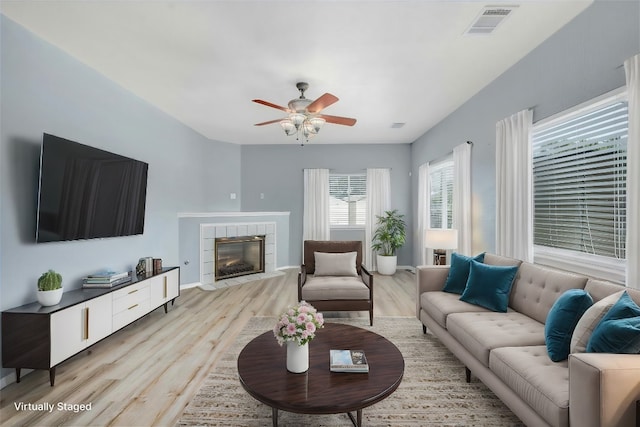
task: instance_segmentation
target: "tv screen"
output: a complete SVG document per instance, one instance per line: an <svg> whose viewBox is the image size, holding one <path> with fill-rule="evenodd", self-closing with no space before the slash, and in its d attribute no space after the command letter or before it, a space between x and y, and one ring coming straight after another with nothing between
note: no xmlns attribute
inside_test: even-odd
<svg viewBox="0 0 640 427"><path fill-rule="evenodd" d="M145 210L148 164L143 162L45 133L43 139L40 163L40 177L36 237L37 243L143 234Z"/></svg>

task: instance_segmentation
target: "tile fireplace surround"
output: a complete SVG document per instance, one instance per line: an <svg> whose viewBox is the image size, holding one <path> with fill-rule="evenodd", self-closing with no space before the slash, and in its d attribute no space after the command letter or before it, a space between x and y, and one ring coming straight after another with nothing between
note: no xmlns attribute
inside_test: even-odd
<svg viewBox="0 0 640 427"><path fill-rule="evenodd" d="M205 289L215 289L254 280L266 275L277 275L282 274L281 269L289 268L289 244L290 212L258 211L231 211L226 212L186 212L178 214L179 230L179 253L181 268L181 286L185 288L199 286ZM220 280L216 282L214 275L214 261L215 239L226 237L239 237L249 235L265 235L265 272Z"/></svg>
<svg viewBox="0 0 640 427"><path fill-rule="evenodd" d="M264 273L270 273L275 271L276 247L276 222L243 222L241 223L219 223L201 224L200 233L201 260L200 275L201 273L200 282L203 285L211 285L217 287L223 283L216 283L214 273L216 268L215 263L214 249L215 239L223 237L233 237L263 235L265 236L264 254L265 256ZM254 275L248 275L235 279L225 279L221 281L225 284L241 281L245 278L249 278Z"/></svg>

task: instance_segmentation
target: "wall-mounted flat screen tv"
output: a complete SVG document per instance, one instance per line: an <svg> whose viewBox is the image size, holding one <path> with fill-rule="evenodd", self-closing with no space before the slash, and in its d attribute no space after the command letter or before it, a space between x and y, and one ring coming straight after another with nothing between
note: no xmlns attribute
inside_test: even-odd
<svg viewBox="0 0 640 427"><path fill-rule="evenodd" d="M101 238L142 234L144 227L148 163L44 133L40 161L40 176L37 217L36 238L37 243L60 241Z"/></svg>

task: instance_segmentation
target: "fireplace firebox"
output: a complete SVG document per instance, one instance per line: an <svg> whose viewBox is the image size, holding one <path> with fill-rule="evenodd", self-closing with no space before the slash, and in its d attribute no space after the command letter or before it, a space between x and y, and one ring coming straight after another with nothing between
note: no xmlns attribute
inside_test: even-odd
<svg viewBox="0 0 640 427"><path fill-rule="evenodd" d="M215 239L214 261L215 281L250 274L260 273L265 271L265 253L264 249L265 243L265 235L258 235L254 236L228 237Z"/></svg>

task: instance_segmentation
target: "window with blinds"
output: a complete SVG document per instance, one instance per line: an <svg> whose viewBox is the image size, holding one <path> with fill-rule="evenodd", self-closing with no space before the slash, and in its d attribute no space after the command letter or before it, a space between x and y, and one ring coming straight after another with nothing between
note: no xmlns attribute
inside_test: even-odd
<svg viewBox="0 0 640 427"><path fill-rule="evenodd" d="M330 210L330 226L364 226L366 221L366 174L331 174L329 178Z"/></svg>
<svg viewBox="0 0 640 427"><path fill-rule="evenodd" d="M602 256L620 260L625 260L626 222L626 175L628 116L627 101L616 100L573 115L543 127L534 127L532 136L533 150L534 244L546 247L563 249L569 251Z"/></svg>
<svg viewBox="0 0 640 427"><path fill-rule="evenodd" d="M430 219L429 228L443 228L448 229L452 228L453 183L453 170L454 166L452 158L447 159L430 166L429 170L430 196Z"/></svg>

